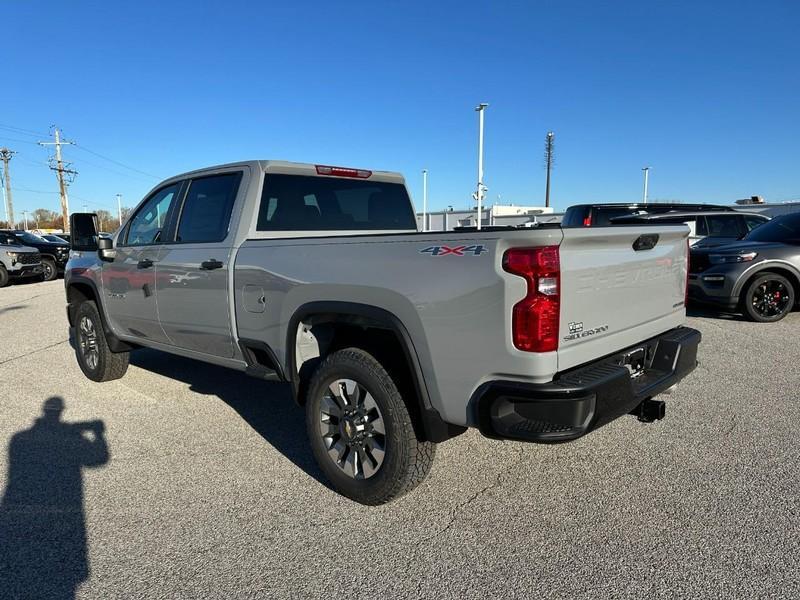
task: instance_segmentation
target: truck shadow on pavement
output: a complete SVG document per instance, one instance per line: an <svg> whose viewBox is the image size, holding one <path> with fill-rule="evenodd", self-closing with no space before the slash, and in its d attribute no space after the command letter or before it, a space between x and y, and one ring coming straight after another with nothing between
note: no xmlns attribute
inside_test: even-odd
<svg viewBox="0 0 800 600"><path fill-rule="evenodd" d="M237 412L242 419L265 440L294 464L326 487L330 486L315 462L307 441L304 410L293 401L288 384L262 381L230 369L149 349L140 349L131 353L130 364L169 378L177 379L189 385L191 391L202 394L216 396Z"/></svg>
<svg viewBox="0 0 800 600"><path fill-rule="evenodd" d="M734 313L720 311L709 307L692 305L690 304L687 308L686 313L687 317L698 317L732 321L745 321L746 319L742 315Z"/></svg>
<svg viewBox="0 0 800 600"><path fill-rule="evenodd" d="M44 402L42 415L35 420L32 426L13 435L8 447L8 471L7 484L0 505L0 598L46 598L56 600L74 599L77 586L89 577L86 527L83 502L83 469L101 467L109 461L109 454L102 421L66 422L60 419L65 407L63 398L54 395Z"/></svg>

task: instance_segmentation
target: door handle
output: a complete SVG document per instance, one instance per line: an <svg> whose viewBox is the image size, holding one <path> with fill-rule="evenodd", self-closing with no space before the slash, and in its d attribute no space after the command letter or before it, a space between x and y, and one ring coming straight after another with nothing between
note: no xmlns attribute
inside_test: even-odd
<svg viewBox="0 0 800 600"><path fill-rule="evenodd" d="M223 263L220 261L214 259L210 259L201 263L201 269L206 270L211 270L218 269L223 267Z"/></svg>
<svg viewBox="0 0 800 600"><path fill-rule="evenodd" d="M145 258L138 261L137 266L137 268L142 269L148 268L152 266L153 265L153 261L149 259Z"/></svg>

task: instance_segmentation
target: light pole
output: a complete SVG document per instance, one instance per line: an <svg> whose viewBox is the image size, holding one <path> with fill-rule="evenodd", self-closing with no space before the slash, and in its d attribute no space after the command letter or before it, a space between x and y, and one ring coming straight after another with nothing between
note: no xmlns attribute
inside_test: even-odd
<svg viewBox="0 0 800 600"><path fill-rule="evenodd" d="M482 204L483 196L487 189L483 183L483 149L484 127L484 116L485 108L488 107L488 103L480 103L475 109L479 116L479 133L478 156L478 178L477 189L474 197L477 202L477 229L481 230Z"/></svg>
<svg viewBox="0 0 800 600"><path fill-rule="evenodd" d="M647 166L641 169L644 173L643 194L643 204L647 204L648 192L648 183L649 171L651 167Z"/></svg>
<svg viewBox="0 0 800 600"><path fill-rule="evenodd" d="M27 210L23 210L24 224L25 227L24 227L27 232L28 229L28 222L27 215L28 211Z"/></svg>
<svg viewBox="0 0 800 600"><path fill-rule="evenodd" d="M427 176L428 172L426 168L422 170L423 182L423 220L422 229L424 233L428 229L427 222Z"/></svg>
<svg viewBox="0 0 800 600"><path fill-rule="evenodd" d="M119 225L121 228L122 224L122 220L121 203L121 197L122 195L118 193L116 196L118 207L118 215Z"/></svg>

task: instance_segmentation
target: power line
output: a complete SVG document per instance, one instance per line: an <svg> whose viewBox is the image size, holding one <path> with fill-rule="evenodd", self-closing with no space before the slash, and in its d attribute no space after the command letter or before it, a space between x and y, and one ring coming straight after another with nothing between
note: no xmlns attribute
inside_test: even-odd
<svg viewBox="0 0 800 600"><path fill-rule="evenodd" d="M36 132L22 128L17 127L3 124L0 124L0 129L4 129L6 130L33 136L34 137L41 137L47 135L40 132Z"/></svg>
<svg viewBox="0 0 800 600"><path fill-rule="evenodd" d="M144 182L146 181L149 183L149 179L128 173L125 173L99 164L88 161L84 159L80 160L81 165L87 165L95 167L104 170L122 177L125 177Z"/></svg>
<svg viewBox="0 0 800 600"><path fill-rule="evenodd" d="M4 136L0 136L0 139L7 141L12 141L14 142L30 144L34 145L38 145L37 142L33 142L33 141L15 138L8 137Z"/></svg>
<svg viewBox="0 0 800 600"><path fill-rule="evenodd" d="M122 167L141 174L159 180L164 178L135 168L96 152L76 143L75 147L103 159Z"/></svg>

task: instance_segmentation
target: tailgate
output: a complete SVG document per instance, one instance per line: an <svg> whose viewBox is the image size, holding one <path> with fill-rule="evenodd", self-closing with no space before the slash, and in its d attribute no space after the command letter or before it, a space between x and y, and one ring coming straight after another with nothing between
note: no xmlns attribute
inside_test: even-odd
<svg viewBox="0 0 800 600"><path fill-rule="evenodd" d="M670 226L623 226L603 228L566 228L560 247L561 287L560 336L558 355L558 370L562 371L585 363L638 343L682 324L685 316L685 297L687 270L687 246L688 228L684 225Z"/></svg>

